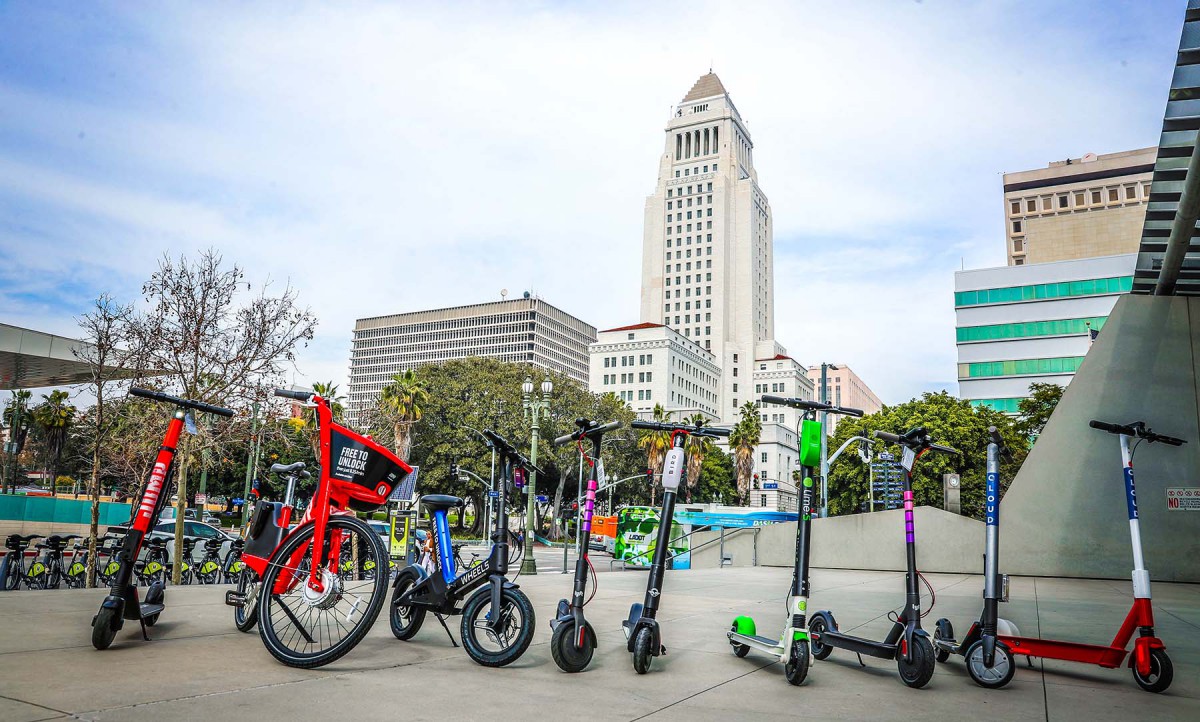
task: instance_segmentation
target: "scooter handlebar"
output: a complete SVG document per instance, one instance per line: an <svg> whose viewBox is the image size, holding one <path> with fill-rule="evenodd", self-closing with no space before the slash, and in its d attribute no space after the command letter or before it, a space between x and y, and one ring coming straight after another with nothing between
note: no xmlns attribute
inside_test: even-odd
<svg viewBox="0 0 1200 722"><path fill-rule="evenodd" d="M622 422L616 421L601 425L589 426L593 423L585 419L579 419L575 423L580 426L579 430L572 433L558 437L551 442L556 446L561 446L570 442L590 437L604 434L618 429L622 426Z"/></svg>
<svg viewBox="0 0 1200 722"><path fill-rule="evenodd" d="M226 417L233 417L235 412L229 409L201 402L174 397L167 394L151 390L134 387L129 389L129 394L135 396L172 404L178 406Z"/></svg>
<svg viewBox="0 0 1200 722"><path fill-rule="evenodd" d="M313 392L298 391L276 388L273 392L274 395L278 397L287 398L302 402L307 402L313 396Z"/></svg>

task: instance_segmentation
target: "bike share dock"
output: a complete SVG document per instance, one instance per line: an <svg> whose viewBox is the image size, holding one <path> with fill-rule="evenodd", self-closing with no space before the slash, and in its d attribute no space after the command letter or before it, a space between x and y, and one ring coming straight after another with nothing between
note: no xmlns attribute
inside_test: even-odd
<svg viewBox="0 0 1200 722"><path fill-rule="evenodd" d="M1174 685L1163 695L1149 695L1137 687L1127 669L1104 670L1070 663L1019 658L1015 680L1003 690L984 690L969 679L961 661L939 664L927 688L915 691L897 684L893 662L864 657L865 671L849 653L815 663L803 687L784 683L782 666L764 657L735 658L724 635L733 616L749 612L762 621L759 634L778 635L791 570L776 568L731 568L672 572L659 616L669 648L646 676L632 673L621 627L630 601L645 591L643 573L605 573L588 614L600 642L590 667L575 677L560 671L551 659L549 622L569 578L555 572L517 579L538 613L535 637L528 652L508 668L484 669L452 646L437 624L421 630L417 644L398 644L382 618L353 653L323 668L308 671L277 664L257 637L235 631L222 586L168 587L167 596L174 613L150 630L153 642L143 642L135 627L123 630L106 653L92 649L87 622L106 590L19 591L0 594L0 720L18 722L76 717L87 720L224 720L266 715L273 719L310 719L331 708L341 719L532 719L576 709L592 720L717 720L783 718L841 718L852 706L857 719L961 719L969 716L1038 720L1200 719L1200 585L1155 583L1156 627L1176 664ZM1025 635L1109 642L1112 620L1122 618L1128 607L1128 581L1013 577L1012 602L1001 605L1003 616L1014 621ZM886 617L904 587L901 573L814 569L812 604L837 609L840 627L853 634L882 636L890 625ZM926 574L938 594L932 617L967 619L978 612L982 583L980 575Z"/></svg>

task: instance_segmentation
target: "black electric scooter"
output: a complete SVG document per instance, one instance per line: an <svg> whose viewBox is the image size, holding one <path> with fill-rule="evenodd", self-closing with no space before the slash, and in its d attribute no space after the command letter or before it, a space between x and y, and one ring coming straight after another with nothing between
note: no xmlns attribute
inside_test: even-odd
<svg viewBox="0 0 1200 722"><path fill-rule="evenodd" d="M884 659L896 660L901 679L908 687L921 688L932 679L935 664L934 651L927 632L921 628L920 599L916 564L911 473L915 458L928 451L960 453L952 448L933 444L924 427L917 427L900 436L880 431L874 431L874 437L903 447L902 461L904 486L903 494L905 513L907 568L906 579L906 597L904 609L893 619L893 627L882 643L841 633L831 611L818 611L809 624L810 646L814 659L821 660L827 658L835 647Z"/></svg>
<svg viewBox="0 0 1200 722"><path fill-rule="evenodd" d="M667 566L672 522L677 490L683 480L686 464L685 444L688 436L693 435L714 438L730 435L730 430L694 425L633 421L631 428L671 433L672 448L666 453L662 470L663 504L648 578L645 602L633 604L628 617L622 624L627 640L627 647L632 656L634 669L639 674L645 674L650 668L653 658L667 652L661 641L661 632L656 616L661 597L665 571Z"/></svg>
<svg viewBox="0 0 1200 722"><path fill-rule="evenodd" d="M1001 688L1012 680L1016 667L1013 654L1007 645L996 640L1000 627L1008 634L1015 634L1015 628L1005 620L998 618L998 603L1008 601L1008 577L998 573L998 531L1000 494L999 469L1001 457L1007 460L1012 457L995 426L990 428L987 450L985 521L984 603L980 618L972 624L962 641L956 641L951 622L943 617L937 621L933 638L937 662L944 662L953 654L964 656L969 675L978 684L987 688Z"/></svg>
<svg viewBox="0 0 1200 722"><path fill-rule="evenodd" d="M596 633L584 616L584 608L588 601L585 597L589 570L594 579L595 573L589 558L589 540L597 490L599 486L597 468L600 457L603 434L620 428L621 422L605 424L581 418L576 421L578 431L560 437L552 441L556 447L575 441L590 467L580 535L582 543L576 565L571 599L562 599L558 604L556 618L550 622L552 630L551 651L555 663L565 672L580 672L589 665L596 645ZM588 456L582 445L585 440L592 441L592 456ZM593 595L596 586L593 582Z"/></svg>

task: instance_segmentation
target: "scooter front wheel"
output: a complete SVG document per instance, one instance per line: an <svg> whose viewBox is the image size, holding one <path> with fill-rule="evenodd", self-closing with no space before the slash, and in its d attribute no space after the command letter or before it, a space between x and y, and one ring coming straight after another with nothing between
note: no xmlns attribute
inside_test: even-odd
<svg viewBox="0 0 1200 722"><path fill-rule="evenodd" d="M1132 667L1134 676L1136 681L1142 689L1150 692L1161 693L1169 687L1173 679L1173 665L1165 650L1160 648L1150 649L1150 674L1144 677L1138 672L1136 662Z"/></svg>
<svg viewBox="0 0 1200 722"><path fill-rule="evenodd" d="M638 674L644 674L648 672L651 666L653 658L652 651L653 636L651 632L648 628L643 627L637 634L635 638L632 658L634 670Z"/></svg>
<svg viewBox="0 0 1200 722"><path fill-rule="evenodd" d="M252 631L258 622L257 607L259 599L259 579L253 570L246 568L238 575L237 592L243 599L242 607L234 607L234 617L235 625L239 631L248 632Z"/></svg>
<svg viewBox="0 0 1200 722"><path fill-rule="evenodd" d="M527 649L531 643L536 622L533 607L527 596L518 589L509 587L503 589L501 595L501 610L491 609L491 588L485 585L469 599L464 607L461 634L464 648L470 657L479 664L490 667L501 667L516 661Z"/></svg>
<svg viewBox="0 0 1200 722"><path fill-rule="evenodd" d="M991 667L986 666L984 658L983 640L976 640L967 650L965 655L967 671L974 682L985 688L996 689L1003 687L1011 681L1015 673L1016 666L1012 653L1006 645L997 643L994 651L995 656Z"/></svg>
<svg viewBox="0 0 1200 722"><path fill-rule="evenodd" d="M583 671L589 665L594 653L593 641L596 635L589 622L584 621L584 641L582 647L576 647L577 635L577 626L574 618L558 624L553 633L551 643L551 652L554 661L561 670L571 673Z"/></svg>
<svg viewBox="0 0 1200 722"><path fill-rule="evenodd" d="M808 644L805 640L793 640L790 658L784 669L786 680L791 684L797 686L803 683L806 678L810 664L810 658Z"/></svg>
<svg viewBox="0 0 1200 722"><path fill-rule="evenodd" d="M106 650L114 640L116 632L114 623L117 618L118 610L106 607L102 607L94 618L92 625L92 644L98 650Z"/></svg>
<svg viewBox="0 0 1200 722"><path fill-rule="evenodd" d="M906 661L902 651L897 650L897 666L903 683L912 688L917 689L924 687L933 677L935 662L935 654L931 643L926 637L914 634L910 651L911 661Z"/></svg>

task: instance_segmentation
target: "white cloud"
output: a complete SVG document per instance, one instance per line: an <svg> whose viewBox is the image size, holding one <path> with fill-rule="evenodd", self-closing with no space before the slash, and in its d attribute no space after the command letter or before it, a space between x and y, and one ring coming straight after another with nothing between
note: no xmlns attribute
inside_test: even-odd
<svg viewBox="0 0 1200 722"><path fill-rule="evenodd" d="M356 317L474 302L528 289L601 328L637 320L644 196L652 190L669 109L712 62L752 130L761 185L773 203L776 241L777 336L803 362L848 362L890 402L954 380L952 270L1003 263L1000 172L1038 166L1052 159L1154 144L1181 19L1131 6L1076 5L1071 12L1005 3L967 4L931 2L860 5L814 3L538 5L332 4L179 7L115 18L122 31L106 46L65 18L39 26L65 49L62 59L38 58L39 67L98 77L71 90L0 72L0 107L22 109L0 114L0 207L25 208L24 222L1 228L0 247L10 266L0 277L0 299L44 292L56 273L100 290L133 294L160 254L215 246L259 277L288 278L322 320L317 339L300 357L302 379L345 379L352 323ZM28 323L63 332L62 311L14 303L8 311Z"/></svg>

